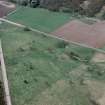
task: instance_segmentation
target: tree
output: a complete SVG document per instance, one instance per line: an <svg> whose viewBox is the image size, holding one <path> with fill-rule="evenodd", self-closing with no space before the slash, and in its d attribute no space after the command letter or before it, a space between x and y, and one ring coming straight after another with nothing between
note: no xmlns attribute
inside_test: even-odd
<svg viewBox="0 0 105 105"><path fill-rule="evenodd" d="M29 2L31 7L35 8L36 7L39 5L40 5L40 0L30 0Z"/></svg>

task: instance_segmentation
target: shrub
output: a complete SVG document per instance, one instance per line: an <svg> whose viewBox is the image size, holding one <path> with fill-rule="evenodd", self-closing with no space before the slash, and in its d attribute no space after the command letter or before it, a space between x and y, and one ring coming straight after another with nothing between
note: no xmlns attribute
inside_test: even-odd
<svg viewBox="0 0 105 105"><path fill-rule="evenodd" d="M60 48L65 48L68 44L69 46L69 43L65 41L61 41L57 43L57 47Z"/></svg>
<svg viewBox="0 0 105 105"><path fill-rule="evenodd" d="M28 84L30 83L26 80L24 80L25 85L26 84Z"/></svg>
<svg viewBox="0 0 105 105"><path fill-rule="evenodd" d="M70 58L72 58L74 60L80 60L80 59L79 55L74 52L70 52L69 54Z"/></svg>
<svg viewBox="0 0 105 105"><path fill-rule="evenodd" d="M24 31L31 31L31 29L27 27L26 28L25 26Z"/></svg>

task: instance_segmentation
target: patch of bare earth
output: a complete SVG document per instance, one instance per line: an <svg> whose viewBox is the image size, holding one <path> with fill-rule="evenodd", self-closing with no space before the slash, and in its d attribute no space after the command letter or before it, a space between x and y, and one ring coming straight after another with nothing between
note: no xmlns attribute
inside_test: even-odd
<svg viewBox="0 0 105 105"><path fill-rule="evenodd" d="M96 53L93 57L91 61L94 62L98 62L96 63L101 62L105 62L105 54L101 53Z"/></svg>

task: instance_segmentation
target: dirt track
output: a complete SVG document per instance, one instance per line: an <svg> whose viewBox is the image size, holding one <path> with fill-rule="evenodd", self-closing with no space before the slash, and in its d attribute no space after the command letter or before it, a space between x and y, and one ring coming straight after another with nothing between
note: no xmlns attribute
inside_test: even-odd
<svg viewBox="0 0 105 105"><path fill-rule="evenodd" d="M105 22L99 22L92 25L89 25L84 23L77 20L75 20L73 21L68 23L58 29L54 32L51 34L53 34L60 37L64 38L68 40L73 41L80 43L85 44L92 47L99 48L103 47L105 44Z"/></svg>

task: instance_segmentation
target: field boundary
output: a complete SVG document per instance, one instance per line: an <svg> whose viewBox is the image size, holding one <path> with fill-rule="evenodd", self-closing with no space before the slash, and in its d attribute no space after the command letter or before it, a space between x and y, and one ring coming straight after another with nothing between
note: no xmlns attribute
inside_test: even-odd
<svg viewBox="0 0 105 105"><path fill-rule="evenodd" d="M97 48L89 46L85 44L83 44L76 42L64 39L65 38L58 37L52 34L41 31L28 26L26 26L22 24L17 23L6 19L0 18L0 22L1 21L8 23L12 25L14 25L21 28L29 28L31 31L39 33L43 35L47 35L46 36L60 40L65 41L72 44L82 47L86 48L91 49L98 52L103 53L105 54L105 50L104 50Z"/></svg>
<svg viewBox="0 0 105 105"><path fill-rule="evenodd" d="M4 89L4 93L6 104L7 105L12 105L10 93L9 85L7 75L5 63L4 58L2 46L1 39L0 41L0 56L1 68L2 76Z"/></svg>

